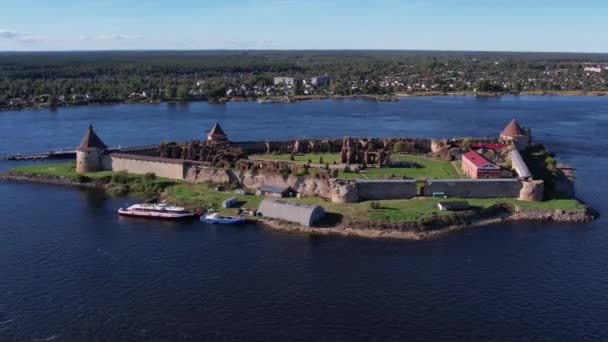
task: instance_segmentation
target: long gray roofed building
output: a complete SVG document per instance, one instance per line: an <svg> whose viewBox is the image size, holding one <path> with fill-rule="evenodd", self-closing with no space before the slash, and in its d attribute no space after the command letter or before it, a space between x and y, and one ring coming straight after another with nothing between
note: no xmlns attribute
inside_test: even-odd
<svg viewBox="0 0 608 342"><path fill-rule="evenodd" d="M283 220L300 224L306 226L312 226L325 216L325 211L321 206L315 205L311 205L270 198L267 198L262 201L258 209L259 213L266 217Z"/></svg>

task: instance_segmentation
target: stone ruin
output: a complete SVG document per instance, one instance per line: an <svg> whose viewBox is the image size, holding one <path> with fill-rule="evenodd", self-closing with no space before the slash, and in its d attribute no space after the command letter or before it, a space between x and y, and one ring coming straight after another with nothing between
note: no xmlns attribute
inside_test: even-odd
<svg viewBox="0 0 608 342"><path fill-rule="evenodd" d="M247 154L240 148L232 145L226 141L201 141L200 140L181 143L171 142L159 144L157 152L161 158L177 159L207 163L216 167L233 167L239 159L247 159Z"/></svg>

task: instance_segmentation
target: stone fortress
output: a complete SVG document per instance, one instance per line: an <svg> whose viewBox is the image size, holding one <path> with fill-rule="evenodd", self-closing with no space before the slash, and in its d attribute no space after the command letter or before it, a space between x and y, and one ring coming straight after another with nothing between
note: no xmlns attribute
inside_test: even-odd
<svg viewBox="0 0 608 342"><path fill-rule="evenodd" d="M405 199L421 196L432 196L439 193L449 197L472 198L516 198L529 201L541 201L543 197L543 181L533 179L520 153L530 142L529 132L525 132L514 118L497 138L463 139L432 139L396 137L378 138L304 139L289 141L269 141L235 142L229 140L227 135L217 122L207 133L206 139L183 142L164 142L158 145L109 150L90 125L81 143L76 150L76 170L80 173L108 170L121 171L137 174L153 173L160 177L190 182L208 182L216 184L229 184L252 193L261 186L289 187L302 196L315 196L324 198L336 203L352 203L366 200ZM407 153L451 160L457 165L465 152L491 150L496 162L504 162L509 168L502 167L500 178L478 179L463 178L457 179L409 179L390 177L379 179L343 179L337 176L340 171L354 171L392 166L399 164L391 161L391 153L397 149ZM280 154L294 155L330 153L339 155L340 163L315 164L290 160L274 160L252 156Z"/></svg>

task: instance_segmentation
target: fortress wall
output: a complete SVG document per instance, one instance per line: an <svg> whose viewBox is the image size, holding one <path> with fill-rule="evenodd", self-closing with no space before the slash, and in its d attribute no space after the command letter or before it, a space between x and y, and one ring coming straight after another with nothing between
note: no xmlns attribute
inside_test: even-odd
<svg viewBox="0 0 608 342"><path fill-rule="evenodd" d="M428 180L424 188L424 196L432 196L434 192L443 192L449 197L472 198L519 198L521 190L523 186L519 180L515 179L454 179L450 180Z"/></svg>
<svg viewBox="0 0 608 342"><path fill-rule="evenodd" d="M515 149L510 152L510 155L512 167L516 172L520 178L530 178L532 177L531 172L530 172L528 167L524 161L523 158L518 150Z"/></svg>
<svg viewBox="0 0 608 342"><path fill-rule="evenodd" d="M416 180L406 179L408 180L357 180L356 182L359 200L375 200L398 199L408 199L416 196L417 192Z"/></svg>
<svg viewBox="0 0 608 342"><path fill-rule="evenodd" d="M157 176L171 179L182 180L184 179L184 164L180 161L170 161L159 158L154 158L142 156L130 156L126 157L119 154L112 154L103 157L103 165L105 170L122 171L126 171L130 173L138 174L153 173Z"/></svg>

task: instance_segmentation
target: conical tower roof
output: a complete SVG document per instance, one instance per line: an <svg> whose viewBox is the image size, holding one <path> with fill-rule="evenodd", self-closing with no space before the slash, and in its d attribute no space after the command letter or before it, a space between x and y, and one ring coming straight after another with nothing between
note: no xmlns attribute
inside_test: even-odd
<svg viewBox="0 0 608 342"><path fill-rule="evenodd" d="M93 127L90 123L87 130L87 131L81 143L77 148L77 150L86 150L90 148L103 149L107 149L107 147L95 132L94 133Z"/></svg>
<svg viewBox="0 0 608 342"><path fill-rule="evenodd" d="M207 135L209 140L225 140L228 138L227 137L224 131L219 124L219 123L216 122L208 133Z"/></svg>
<svg viewBox="0 0 608 342"><path fill-rule="evenodd" d="M216 122L209 132L209 134L213 135L217 134L218 135L225 135L225 133L219 124L219 123Z"/></svg>
<svg viewBox="0 0 608 342"><path fill-rule="evenodd" d="M522 129L519 124L515 118L513 118L506 127L505 127L501 133L501 136L512 137L525 135Z"/></svg>

